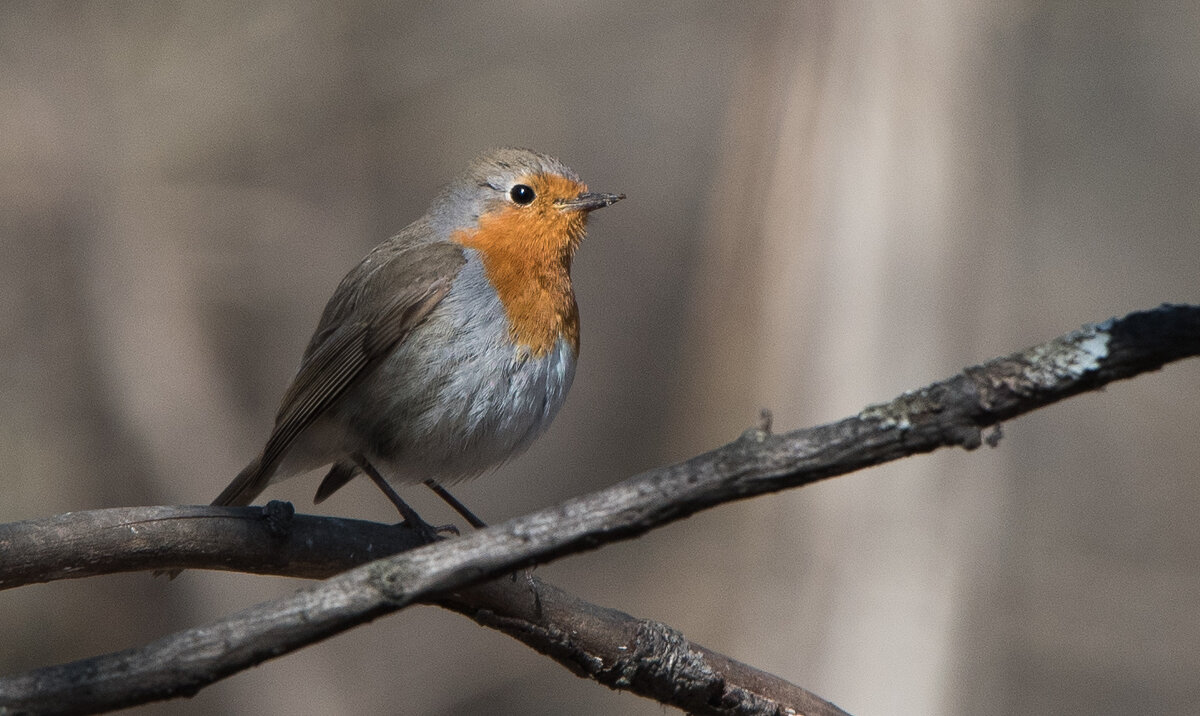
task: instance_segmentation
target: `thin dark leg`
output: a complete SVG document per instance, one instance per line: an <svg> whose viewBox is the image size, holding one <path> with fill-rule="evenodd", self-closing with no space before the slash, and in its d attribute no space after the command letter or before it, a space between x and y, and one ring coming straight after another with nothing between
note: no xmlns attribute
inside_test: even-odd
<svg viewBox="0 0 1200 716"><path fill-rule="evenodd" d="M460 501L439 484L430 478L423 483L429 488L464 518L465 518L472 527L476 529L486 528L487 524L475 515Z"/></svg>
<svg viewBox="0 0 1200 716"><path fill-rule="evenodd" d="M424 481L424 484L462 516L474 529L482 529L486 527L486 523L475 515L460 501L436 481L430 479ZM540 611L541 602L532 578L532 568L527 568L511 574L511 579L515 582L519 574L523 574L534 595L536 608Z"/></svg>
<svg viewBox="0 0 1200 716"><path fill-rule="evenodd" d="M426 533L432 536L437 534L437 530L422 519L416 511L404 501L392 487L379 473L370 462L363 457L355 455L354 461L396 507L409 527Z"/></svg>

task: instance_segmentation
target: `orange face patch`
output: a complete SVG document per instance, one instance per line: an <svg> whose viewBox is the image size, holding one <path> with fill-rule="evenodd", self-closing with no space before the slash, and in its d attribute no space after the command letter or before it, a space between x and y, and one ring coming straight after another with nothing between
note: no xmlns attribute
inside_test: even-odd
<svg viewBox="0 0 1200 716"><path fill-rule="evenodd" d="M508 201L482 215L475 231L460 231L452 238L463 245L478 250L482 256L485 273L497 292L509 320L511 337L516 344L526 348L535 356L544 356L561 336L566 337L577 354L579 343L579 316L570 281L571 259L585 233L586 212L564 209L555 203L560 200L573 199L587 189L583 184L558 175L531 175L520 181L535 190L535 200L524 206Z"/></svg>

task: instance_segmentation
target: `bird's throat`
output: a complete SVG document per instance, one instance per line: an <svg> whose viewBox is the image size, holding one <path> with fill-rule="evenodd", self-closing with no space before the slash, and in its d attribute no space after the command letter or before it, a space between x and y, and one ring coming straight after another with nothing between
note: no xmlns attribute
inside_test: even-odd
<svg viewBox="0 0 1200 716"><path fill-rule="evenodd" d="M571 257L584 232L583 216L534 216L516 211L500 211L482 217L475 232L459 232L454 238L460 243L479 252L487 278L496 291L508 319L511 338L516 345L536 357L544 356L564 337L577 355L579 346L579 317L570 279Z"/></svg>

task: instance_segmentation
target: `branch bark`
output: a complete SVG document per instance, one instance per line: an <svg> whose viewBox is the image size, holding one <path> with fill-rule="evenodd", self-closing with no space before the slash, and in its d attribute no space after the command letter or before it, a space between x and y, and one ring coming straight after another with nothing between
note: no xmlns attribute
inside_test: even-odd
<svg viewBox="0 0 1200 716"><path fill-rule="evenodd" d="M1200 306L1166 306L1089 326L1033 348L988 362L835 423L773 437L762 429L751 430L731 444L676 465L643 473L612 487L471 534L422 547L352 569L291 596L252 607L213 624L181 632L142 647L0 679L0 706L21 709L79 699L76 710L110 708L189 694L217 679L419 601L448 600L466 588L515 569L630 537L720 503L802 485L891 460L956 445L972 450L982 444L981 429L1074 395L1200 353ZM727 707L703 687L693 691L688 680L669 681L665 697L652 687L638 692L701 713L754 713ZM181 560L154 564L158 568L198 566ZM639 682L623 674L614 680L622 688Z"/></svg>

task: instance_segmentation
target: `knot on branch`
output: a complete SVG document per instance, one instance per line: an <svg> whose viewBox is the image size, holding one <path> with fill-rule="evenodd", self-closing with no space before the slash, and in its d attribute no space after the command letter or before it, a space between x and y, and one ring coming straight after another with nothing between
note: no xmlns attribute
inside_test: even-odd
<svg viewBox="0 0 1200 716"><path fill-rule="evenodd" d="M398 607L405 606L413 601L414 586L421 575L421 569L407 563L391 564L377 564L369 565L369 573L365 581L387 602Z"/></svg>
<svg viewBox="0 0 1200 716"><path fill-rule="evenodd" d="M761 408L757 424L743 432L739 439L742 443L763 443L772 435L773 421L773 414L768 408Z"/></svg>
<svg viewBox="0 0 1200 716"><path fill-rule="evenodd" d="M280 539L287 537L290 533L292 526L292 519L295 514L295 509L292 503L279 500L272 500L262 507L262 517L271 536Z"/></svg>
<svg viewBox="0 0 1200 716"><path fill-rule="evenodd" d="M671 698L676 704L680 698L698 699L710 704L720 703L725 687L724 680L714 673L707 663L703 654L692 649L690 643L680 632L658 622L643 620L639 625L632 648L626 656L613 665L612 670L617 673L613 683L617 688L648 688L659 691L669 686L669 691L659 695Z"/></svg>

